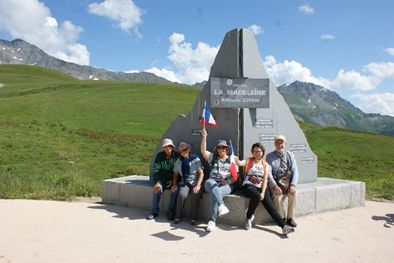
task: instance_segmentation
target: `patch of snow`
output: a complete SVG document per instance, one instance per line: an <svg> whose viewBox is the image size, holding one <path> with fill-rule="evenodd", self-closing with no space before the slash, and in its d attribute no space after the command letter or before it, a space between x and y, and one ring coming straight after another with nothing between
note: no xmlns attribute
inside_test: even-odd
<svg viewBox="0 0 394 263"><path fill-rule="evenodd" d="M308 103L311 103L313 101L310 99L308 99Z"/></svg>
<svg viewBox="0 0 394 263"><path fill-rule="evenodd" d="M90 74L89 79L92 79L93 77L93 75L91 75Z"/></svg>
<svg viewBox="0 0 394 263"><path fill-rule="evenodd" d="M92 80L99 80L99 78L95 78Z"/></svg>
<svg viewBox="0 0 394 263"><path fill-rule="evenodd" d="M313 109L316 109L316 106L314 104Z"/></svg>

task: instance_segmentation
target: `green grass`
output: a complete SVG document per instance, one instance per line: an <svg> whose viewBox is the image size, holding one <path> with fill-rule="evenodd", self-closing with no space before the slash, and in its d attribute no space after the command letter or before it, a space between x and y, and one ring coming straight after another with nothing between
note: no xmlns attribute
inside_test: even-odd
<svg viewBox="0 0 394 263"><path fill-rule="evenodd" d="M188 114L199 91L193 88L175 85L130 83L98 81L80 81L55 71L29 66L16 66L0 65L0 83L6 84L0 91L0 198L23 198L64 200L79 196L100 196L101 181L106 178L132 174L148 175L150 159L160 137L179 113Z"/></svg>
<svg viewBox="0 0 394 263"><path fill-rule="evenodd" d="M394 138L377 134L351 131L338 128L318 128L306 125L302 125L311 147L314 152L318 157L318 175L321 177L327 177L362 181L366 183L367 198L380 198L394 200Z"/></svg>
<svg viewBox="0 0 394 263"><path fill-rule="evenodd" d="M0 65L0 83L6 84L0 91L0 198L21 198L67 200L77 196L100 196L102 179L134 174L148 175L151 156L161 136L179 113L188 114L192 107L196 98L200 91L191 87L163 84L129 83L102 81L80 81L55 71L32 66L10 65ZM391 169L394 165L394 138L379 135L327 128L324 129L302 125L313 151L319 156L319 176L323 176L365 181L367 185L367 196L394 200L394 179Z"/></svg>

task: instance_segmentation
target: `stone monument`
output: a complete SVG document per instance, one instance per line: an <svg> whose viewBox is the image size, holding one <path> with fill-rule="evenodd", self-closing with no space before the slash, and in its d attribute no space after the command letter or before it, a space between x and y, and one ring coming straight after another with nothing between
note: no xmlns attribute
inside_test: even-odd
<svg viewBox="0 0 394 263"><path fill-rule="evenodd" d="M208 132L207 149L212 151L217 140L222 139L231 140L235 152L241 159L245 159L251 155L250 148L253 143L260 142L264 144L267 153L274 150L274 135L283 134L287 139L287 149L292 151L295 155L299 171L299 182L297 189L295 216L335 209L352 207L364 205L365 195L365 183L351 181L317 177L317 157L311 150L303 133L284 100L275 87L264 68L253 34L245 29L234 29L226 34L219 51L211 68L209 79L196 101L191 112L188 116L179 115L162 137L152 157L151 168L157 152L161 151L161 143L164 138L171 138L177 146L182 141L190 143L193 147L196 154L200 155L201 130L200 118L206 101L218 125L218 128L207 128ZM102 202L108 204L116 204L145 209L150 209L152 197L152 184L147 176L131 175L125 177L103 180ZM221 222L239 225L244 224L245 214L249 202L248 198L236 194L225 197L226 206L230 209L230 213L217 219ZM254 223L260 223L271 220L268 214L263 207L259 206L256 211ZM200 214L203 221L208 219L208 196L204 194L200 204ZM162 199L161 208L165 207L169 197L167 190ZM209 171L205 161L206 170Z"/></svg>
<svg viewBox="0 0 394 263"><path fill-rule="evenodd" d="M219 51L211 68L209 79L196 101L192 110L186 117L179 115L162 137L154 155L159 151L162 139L171 138L175 144L184 141L192 144L196 154L200 154L201 130L200 120L204 106L205 101L218 125L217 129L207 127L208 133L207 149L212 151L217 140L222 139L231 140L236 154L242 159L248 158L251 154L250 149L253 143L260 142L266 147L266 154L274 149L274 136L280 134L286 135L287 141L287 149L292 151L296 158L300 176L299 183L307 183L316 181L317 175L317 157L311 150L305 136L297 123L284 99L277 90L274 83L270 79L265 69L253 34L248 29L234 29L226 34Z"/></svg>

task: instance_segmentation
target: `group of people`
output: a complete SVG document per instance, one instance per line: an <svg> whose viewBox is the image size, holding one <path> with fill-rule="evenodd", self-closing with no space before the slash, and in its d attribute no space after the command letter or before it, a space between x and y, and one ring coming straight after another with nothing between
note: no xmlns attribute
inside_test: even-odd
<svg viewBox="0 0 394 263"><path fill-rule="evenodd" d="M191 204L191 225L196 224L198 218L199 204L203 190L201 186L210 197L209 218L206 231L210 232L215 229L217 216L221 216L230 212L224 201L224 197L234 192L235 179L230 172L231 163L229 153L229 146L225 140L219 140L211 153L207 148L207 132L204 126L201 132L202 138L200 147L201 155L209 164L209 177L204 181L204 169L200 158L192 152L191 145L185 142L180 143L176 152L172 139L164 139L162 145L163 151L158 153L155 159L153 167L153 195L151 212L147 217L148 221L155 218L159 215L159 204L161 195L166 188L171 190L167 211L167 220L172 221L176 224L182 220L185 202L190 198ZM249 206L246 212L244 225L246 230L251 229L255 211L261 202L278 226L282 228L282 234L293 233L296 226L293 213L295 204L296 188L298 177L297 164L293 153L285 149L286 139L283 135L277 135L274 140L275 150L267 154L264 160L265 148L261 143L254 143L251 148L251 157L241 161L236 155L234 159L236 164L245 169L241 189L244 196L250 198ZM287 196L288 206L285 212L283 201Z"/></svg>

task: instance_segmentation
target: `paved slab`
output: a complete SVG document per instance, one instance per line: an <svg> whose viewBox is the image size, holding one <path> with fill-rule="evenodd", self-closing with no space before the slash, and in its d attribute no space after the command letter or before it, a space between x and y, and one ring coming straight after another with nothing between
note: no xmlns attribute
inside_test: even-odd
<svg viewBox="0 0 394 263"><path fill-rule="evenodd" d="M296 199L295 216L305 215L311 213L352 207L363 206L365 199L365 183L352 181L327 178L318 178L315 182L296 185L298 193ZM124 205L131 207L145 209L151 209L152 191L151 184L146 176L133 175L129 176L104 180L102 184L102 197L103 203L109 204ZM224 202L231 212L226 215L219 218L219 222L224 222L233 225L241 226L244 224L245 212L248 209L249 199L237 193L225 197ZM272 219L262 205L256 209L255 217L255 222L262 223L272 221ZM207 220L209 217L208 213L209 201L208 195L204 194L200 204L199 214L201 218ZM166 209L169 198L169 191L165 191L160 205L162 212ZM190 215L190 206L187 202L185 215Z"/></svg>
<svg viewBox="0 0 394 263"><path fill-rule="evenodd" d="M147 211L124 207L82 202L75 203L47 201L19 200L0 200L0 262L173 262L275 262L390 262L394 257L392 246L394 239L394 203L387 203L366 201L365 207L353 208L308 215L297 219L299 227L286 238L279 234L279 227L271 225L258 225L247 231L240 228L219 224L217 229L208 235L204 230L205 224L193 227L185 221L175 228L159 216L157 222L144 220Z"/></svg>

